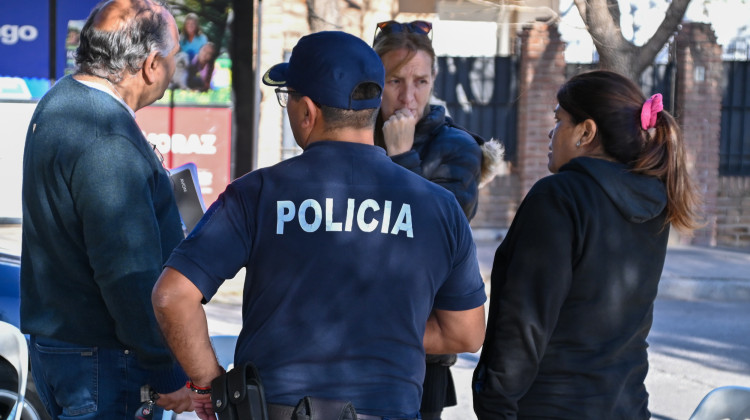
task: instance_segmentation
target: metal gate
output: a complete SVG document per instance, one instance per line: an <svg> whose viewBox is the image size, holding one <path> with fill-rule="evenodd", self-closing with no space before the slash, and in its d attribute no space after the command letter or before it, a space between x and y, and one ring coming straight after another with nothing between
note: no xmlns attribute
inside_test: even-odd
<svg viewBox="0 0 750 420"><path fill-rule="evenodd" d="M505 147L505 160L515 160L516 152L518 85L518 60L514 57L438 57L438 73L434 88L434 95L438 102L442 102L456 123L480 135L486 139L493 138L499 139ZM674 63L669 63L652 65L641 74L640 83L645 94L662 93L665 107L674 114L673 103ZM597 63L591 64L569 64L566 68L566 79L579 72L597 68ZM745 124L750 133L750 119ZM750 142L745 142L749 145L744 149L750 152ZM750 82L746 82L747 88L750 89ZM750 93L743 96L750 99ZM750 170L750 162L746 169Z"/></svg>
<svg viewBox="0 0 750 420"><path fill-rule="evenodd" d="M721 119L720 150L720 158L719 169L720 175L750 175L750 61L724 61L723 93Z"/></svg>
<svg viewBox="0 0 750 420"><path fill-rule="evenodd" d="M444 104L455 123L487 139L494 138L500 140L505 148L505 160L511 160L515 157L518 85L517 78L518 69L517 60L513 57L438 57L438 73L434 87L434 95L438 102Z"/></svg>
<svg viewBox="0 0 750 420"><path fill-rule="evenodd" d="M673 105L675 103L674 98L675 86L674 88L676 65L672 62L667 63L656 63L646 68L640 76L639 83L642 91L646 96L650 96L656 93L662 93L664 107L674 116L675 112ZM566 67L566 80L575 75L584 72L598 69L598 63L569 63Z"/></svg>

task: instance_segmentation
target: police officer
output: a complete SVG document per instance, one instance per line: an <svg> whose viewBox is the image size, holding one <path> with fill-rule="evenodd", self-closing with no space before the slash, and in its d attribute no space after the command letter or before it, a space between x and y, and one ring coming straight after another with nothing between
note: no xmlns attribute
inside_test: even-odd
<svg viewBox="0 0 750 420"><path fill-rule="evenodd" d="M360 418L417 419L424 375L424 354L477 351L483 339L485 292L468 223L452 193L393 163L373 142L373 130L384 84L384 69L378 56L364 41L343 32L317 32L302 38L294 48L289 62L273 66L263 77L264 84L275 87L280 106L286 107L294 136L304 153L270 167L251 172L230 184L186 240L173 253L151 296L158 320L172 349L191 379L189 387L204 393L221 371L211 348L201 302L210 300L224 280L246 267L242 325L235 356L236 365L252 360L260 372L272 418L306 396L353 402ZM213 415L207 395L194 393L194 402L202 419Z"/></svg>

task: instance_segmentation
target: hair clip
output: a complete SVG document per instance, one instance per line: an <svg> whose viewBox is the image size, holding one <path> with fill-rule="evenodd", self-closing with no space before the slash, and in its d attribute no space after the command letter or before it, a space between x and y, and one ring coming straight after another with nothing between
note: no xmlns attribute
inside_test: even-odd
<svg viewBox="0 0 750 420"><path fill-rule="evenodd" d="M652 96L643 104L641 112L641 126L645 131L655 127L657 119L657 114L663 110L663 99L661 94L657 93Z"/></svg>

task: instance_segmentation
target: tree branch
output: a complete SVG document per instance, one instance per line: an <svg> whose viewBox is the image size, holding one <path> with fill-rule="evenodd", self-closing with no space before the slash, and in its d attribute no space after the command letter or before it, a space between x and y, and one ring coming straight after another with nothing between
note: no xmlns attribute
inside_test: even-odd
<svg viewBox="0 0 750 420"><path fill-rule="evenodd" d="M652 37L642 46L638 49L639 51L636 56L635 66L639 73L641 72L652 63L656 56L669 39L675 32L677 27L681 23L691 0L672 0L666 12L665 17Z"/></svg>
<svg viewBox="0 0 750 420"><path fill-rule="evenodd" d="M619 15L619 9L615 14L610 6L610 2L615 0L574 0L595 45L601 56L607 52L604 50L613 50L618 51L623 49L628 42L622 35L619 22L615 22L613 15Z"/></svg>
<svg viewBox="0 0 750 420"><path fill-rule="evenodd" d="M306 4L308 11L308 23L312 32L316 32L324 30L340 30L343 28L338 23L340 15L338 3L334 0L306 0Z"/></svg>
<svg viewBox="0 0 750 420"><path fill-rule="evenodd" d="M620 24L621 18L621 14L618 2L617 0L607 0L607 4L609 13L612 19L612 21L619 31L621 32L621 28Z"/></svg>

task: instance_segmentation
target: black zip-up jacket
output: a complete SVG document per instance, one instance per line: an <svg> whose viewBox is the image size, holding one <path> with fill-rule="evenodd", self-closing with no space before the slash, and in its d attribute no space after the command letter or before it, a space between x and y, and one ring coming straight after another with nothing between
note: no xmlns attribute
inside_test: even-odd
<svg viewBox="0 0 750 420"><path fill-rule="evenodd" d="M492 270L490 306L486 337L473 382L474 409L480 420L545 418L628 420L649 419L648 396L644 383L648 368L646 338L652 325L653 307L666 253L669 228L665 224L666 194L664 184L656 178L633 174L625 165L586 157L575 159L562 167L559 174L546 177L535 184L521 204L506 237L496 252Z"/></svg>

